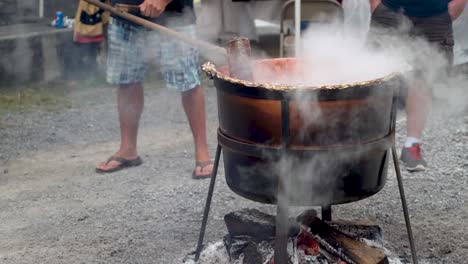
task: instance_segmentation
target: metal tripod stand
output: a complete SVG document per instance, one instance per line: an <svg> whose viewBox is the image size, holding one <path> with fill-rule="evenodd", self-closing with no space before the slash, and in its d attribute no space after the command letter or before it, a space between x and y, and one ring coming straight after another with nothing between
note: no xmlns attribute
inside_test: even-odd
<svg viewBox="0 0 468 264"><path fill-rule="evenodd" d="M418 262L410 220L409 213L405 196L403 182L401 174L400 167L395 145L395 143L391 148L398 185L406 226L411 252L413 263L417 264ZM204 210L204 212L196 250L195 260L197 261L199 258L202 250L204 237L206 229L215 184L221 155L222 146L218 144L214 161L213 174L210 183ZM275 248L275 263L287 263L287 254L286 250L287 236L285 240L284 234L287 234L287 227L277 227L277 243L274 243L279 247L281 247L285 250ZM322 208L322 217L325 220L331 220L331 206ZM277 215L277 219L288 217L288 212L279 208L283 208L278 205ZM284 221L279 221L280 223L284 223Z"/></svg>
<svg viewBox="0 0 468 264"><path fill-rule="evenodd" d="M396 112L396 102L397 98L394 94L391 115L391 122L388 137L391 141L391 148L401 201L411 250L412 258L414 264L418 263L409 215L398 158L396 151L395 140ZM277 204L276 227L275 248L275 254L274 259L276 264L284 264L288 263L287 243L288 241L288 224L289 211L288 213L289 203L288 199L278 199ZM196 250L195 261L199 259L203 244L208 218L210 208L220 160L222 147L218 136L218 143L214 163L213 174L210 183L205 206L204 213ZM289 131L290 122L289 117L289 110L290 98L284 96L281 100L281 136L282 140L281 149L282 153L287 155L289 151L288 145L290 136ZM322 207L322 219L329 222L332 218L332 210L331 206ZM287 193L285 189L288 185L281 176L278 186L278 197L283 196L279 194Z"/></svg>

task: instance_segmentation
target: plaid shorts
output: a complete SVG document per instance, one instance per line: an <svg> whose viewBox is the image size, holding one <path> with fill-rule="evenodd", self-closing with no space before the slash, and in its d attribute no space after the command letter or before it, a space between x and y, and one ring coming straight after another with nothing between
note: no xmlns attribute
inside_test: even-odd
<svg viewBox="0 0 468 264"><path fill-rule="evenodd" d="M187 91L194 88L200 84L199 67L199 53L197 49L182 42L158 33L144 28L120 21L116 19L112 19L108 31L108 38L109 44L107 66L107 81L112 84L123 84L142 83L146 72L149 66L153 61L157 63L168 88L177 90L181 92ZM192 25L173 27L172 29L188 36L195 37L196 33L196 26Z"/></svg>

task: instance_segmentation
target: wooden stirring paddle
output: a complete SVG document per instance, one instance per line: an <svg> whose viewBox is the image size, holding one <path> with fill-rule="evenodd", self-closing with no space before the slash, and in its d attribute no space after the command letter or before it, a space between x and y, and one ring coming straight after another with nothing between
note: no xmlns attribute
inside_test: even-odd
<svg viewBox="0 0 468 264"><path fill-rule="evenodd" d="M124 5L120 4L115 7L101 2L98 0L83 0L113 14L114 15L144 27L158 32L165 35L179 40L197 47L206 54L214 53L214 54L223 56L224 60L227 62L231 69L230 74L231 77L249 81L253 80L251 69L251 61L250 57L251 53L250 44L248 38L237 38L230 41L228 51L226 49L195 38L189 37L173 30L129 13L130 11L134 12L139 11L139 6Z"/></svg>

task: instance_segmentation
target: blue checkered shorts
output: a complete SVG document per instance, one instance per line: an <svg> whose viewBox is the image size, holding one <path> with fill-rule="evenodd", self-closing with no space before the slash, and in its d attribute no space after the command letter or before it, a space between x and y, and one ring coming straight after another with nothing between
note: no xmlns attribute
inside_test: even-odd
<svg viewBox="0 0 468 264"><path fill-rule="evenodd" d="M123 84L142 83L146 72L150 64L154 61L158 65L168 88L177 90L183 92L194 88L200 85L199 66L199 53L197 49L182 42L153 31L149 31L145 28L122 22L116 19L112 19L108 31L108 38L109 44L107 66L107 81L112 84ZM192 25L173 27L172 29L191 37L196 37L196 26Z"/></svg>

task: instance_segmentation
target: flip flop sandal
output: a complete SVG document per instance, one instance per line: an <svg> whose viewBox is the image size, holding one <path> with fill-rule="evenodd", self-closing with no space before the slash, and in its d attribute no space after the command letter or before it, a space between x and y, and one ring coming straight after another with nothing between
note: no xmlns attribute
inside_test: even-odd
<svg viewBox="0 0 468 264"><path fill-rule="evenodd" d="M106 161L106 165L107 164L112 161L116 161L120 163L117 167L108 170L104 170L97 168L96 167L96 172L99 173L108 173L115 172L121 170L125 168L133 167L141 165L143 162L141 158L139 157L133 160L128 160L120 157L116 157L112 156Z"/></svg>
<svg viewBox="0 0 468 264"><path fill-rule="evenodd" d="M192 174L192 179L197 179L195 180L211 178L212 177L212 173L204 175L197 175L196 172L196 168L195 169ZM209 166L214 164L213 161L212 161L208 160L210 161L199 162L201 161L196 161L196 167L197 167L201 167L201 171L203 171L205 167Z"/></svg>

